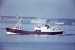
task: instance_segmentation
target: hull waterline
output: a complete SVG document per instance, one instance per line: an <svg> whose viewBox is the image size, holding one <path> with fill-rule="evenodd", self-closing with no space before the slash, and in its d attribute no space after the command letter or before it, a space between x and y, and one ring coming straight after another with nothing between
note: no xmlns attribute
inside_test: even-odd
<svg viewBox="0 0 75 50"><path fill-rule="evenodd" d="M16 29L6 28L7 33L11 34L20 35L52 35L63 34L63 31L51 32L42 32L30 31L25 31Z"/></svg>

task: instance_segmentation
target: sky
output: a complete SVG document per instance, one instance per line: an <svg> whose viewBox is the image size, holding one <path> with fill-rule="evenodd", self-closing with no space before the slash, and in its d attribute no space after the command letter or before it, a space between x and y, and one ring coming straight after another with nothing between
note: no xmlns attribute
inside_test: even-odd
<svg viewBox="0 0 75 50"><path fill-rule="evenodd" d="M0 16L18 16L16 15L21 16L27 17L25 16L29 17L33 17L44 18L70 18L75 19L75 0L0 0Z"/></svg>

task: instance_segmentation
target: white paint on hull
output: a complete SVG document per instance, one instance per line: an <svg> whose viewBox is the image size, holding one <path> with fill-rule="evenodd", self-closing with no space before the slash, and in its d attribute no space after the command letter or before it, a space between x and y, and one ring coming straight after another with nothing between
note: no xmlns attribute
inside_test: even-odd
<svg viewBox="0 0 75 50"><path fill-rule="evenodd" d="M5 32L8 34L16 34L18 33L9 32Z"/></svg>

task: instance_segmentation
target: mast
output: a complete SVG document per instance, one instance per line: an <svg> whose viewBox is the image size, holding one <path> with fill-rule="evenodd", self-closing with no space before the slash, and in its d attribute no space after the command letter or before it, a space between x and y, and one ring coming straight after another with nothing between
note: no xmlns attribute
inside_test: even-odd
<svg viewBox="0 0 75 50"><path fill-rule="evenodd" d="M22 21L22 12L20 17L19 24L19 29L21 29Z"/></svg>
<svg viewBox="0 0 75 50"><path fill-rule="evenodd" d="M20 17L18 16L18 12L16 18L18 22L17 23L14 27L14 28L19 29L21 29L22 21L22 13Z"/></svg>

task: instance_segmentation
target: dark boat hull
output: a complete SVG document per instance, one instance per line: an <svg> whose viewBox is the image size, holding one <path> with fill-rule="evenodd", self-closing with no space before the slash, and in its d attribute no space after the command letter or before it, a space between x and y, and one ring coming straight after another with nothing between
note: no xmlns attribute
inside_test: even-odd
<svg viewBox="0 0 75 50"><path fill-rule="evenodd" d="M63 31L55 32L41 32L31 31L27 31L19 30L15 29L7 28L6 29L7 32L16 33L16 35L54 35L59 34L63 34Z"/></svg>

